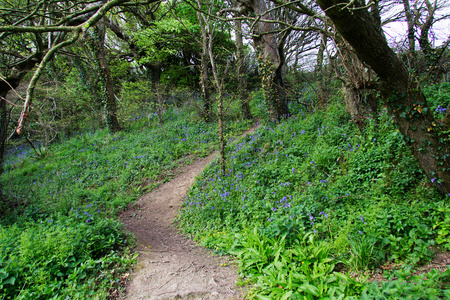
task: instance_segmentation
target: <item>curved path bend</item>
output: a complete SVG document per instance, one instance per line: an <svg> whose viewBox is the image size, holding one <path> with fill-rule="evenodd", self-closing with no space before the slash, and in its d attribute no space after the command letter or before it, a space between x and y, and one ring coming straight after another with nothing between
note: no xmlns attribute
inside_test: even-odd
<svg viewBox="0 0 450 300"><path fill-rule="evenodd" d="M235 286L238 278L237 269L230 258L213 256L211 251L197 245L177 232L173 222L190 187L195 179L214 158L215 153L204 158L198 159L178 170L179 175L139 199L135 205L131 205L120 217L127 230L135 235L137 243L136 250L139 254L139 259L126 289L125 299L135 300L150 299L244 299L242 291ZM257 127L253 127L242 135L245 135L255 131Z"/></svg>

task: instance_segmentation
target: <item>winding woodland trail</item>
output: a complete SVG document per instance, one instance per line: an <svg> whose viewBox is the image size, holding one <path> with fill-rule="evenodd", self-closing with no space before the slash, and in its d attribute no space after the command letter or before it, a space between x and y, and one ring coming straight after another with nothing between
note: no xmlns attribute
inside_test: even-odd
<svg viewBox="0 0 450 300"><path fill-rule="evenodd" d="M177 232L173 222L188 191L195 179L214 158L217 154L214 153L205 158L195 160L192 164L184 166L176 172L180 174L150 193L141 197L136 204L129 207L120 217L127 230L136 236L139 261L127 286L125 299L244 299L242 291L235 286L238 278L237 269L231 260L226 257L213 257L212 252L197 245ZM247 131L242 135L254 132L257 126Z"/></svg>

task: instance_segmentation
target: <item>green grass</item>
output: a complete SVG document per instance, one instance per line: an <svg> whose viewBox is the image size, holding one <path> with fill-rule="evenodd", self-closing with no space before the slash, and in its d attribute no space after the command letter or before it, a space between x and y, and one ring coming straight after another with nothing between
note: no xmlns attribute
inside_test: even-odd
<svg viewBox="0 0 450 300"><path fill-rule="evenodd" d="M125 233L122 224L115 219L116 213L125 208L129 203L171 177L171 170L180 165L188 163L197 156L205 156L217 147L217 124L196 121L186 110L170 109L165 115L166 122L160 126L154 116L138 118L126 129L113 135L104 130L85 133L52 145L39 156L27 149L19 149L21 154L8 159L1 179L3 192L15 207L2 204L5 212L1 218L0 235L0 298L11 299L106 299L111 291L120 287L121 276L135 260L129 249L133 239ZM234 122L227 127L227 139L249 127L249 122Z"/></svg>
<svg viewBox="0 0 450 300"><path fill-rule="evenodd" d="M364 293L377 293L363 281L365 272L378 268L389 261L404 266L416 266L431 261L434 251L447 247L450 239L446 222L449 218L448 197L443 197L433 190L430 183L421 172L390 118L385 113L369 118L367 128L362 133L351 124L342 104L334 102L324 111L302 113L280 124L262 127L254 134L234 145L228 147L228 162L226 174L221 174L219 165L213 163L196 182L186 198L178 221L181 229L218 253L231 253L238 256L241 274L258 286L253 295L260 299L316 299L344 294L349 297L358 297ZM306 258L323 248L327 249L327 254L319 260ZM439 297L445 294L447 275L441 277L442 288L434 291ZM357 274L358 281L345 274ZM311 241L305 241L303 236L311 236ZM424 281L411 283L423 286ZM299 259L304 254L307 261Z"/></svg>

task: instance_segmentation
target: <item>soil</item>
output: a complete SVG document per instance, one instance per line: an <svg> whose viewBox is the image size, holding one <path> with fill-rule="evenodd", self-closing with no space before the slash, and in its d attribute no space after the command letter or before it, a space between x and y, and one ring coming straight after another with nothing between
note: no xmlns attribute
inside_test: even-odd
<svg viewBox="0 0 450 300"><path fill-rule="evenodd" d="M135 204L130 206L120 217L127 230L135 235L137 243L136 250L139 254L138 263L126 287L126 293L123 298L132 300L137 299L244 299L244 291L235 285L238 278L237 269L232 259L224 256L214 256L212 251L199 246L179 233L173 223L181 205L195 179L217 154L213 153L207 157L195 160L189 165L184 166L175 171L176 177L160 186L152 192L141 197ZM254 132L255 127L243 134Z"/></svg>

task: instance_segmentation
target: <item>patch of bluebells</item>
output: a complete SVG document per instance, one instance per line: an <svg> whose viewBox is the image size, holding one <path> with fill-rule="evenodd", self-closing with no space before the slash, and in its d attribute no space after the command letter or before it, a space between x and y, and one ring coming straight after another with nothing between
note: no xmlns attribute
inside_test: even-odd
<svg viewBox="0 0 450 300"><path fill-rule="evenodd" d="M443 107L440 105L439 104L435 111L439 114L443 114L446 113L447 108Z"/></svg>

